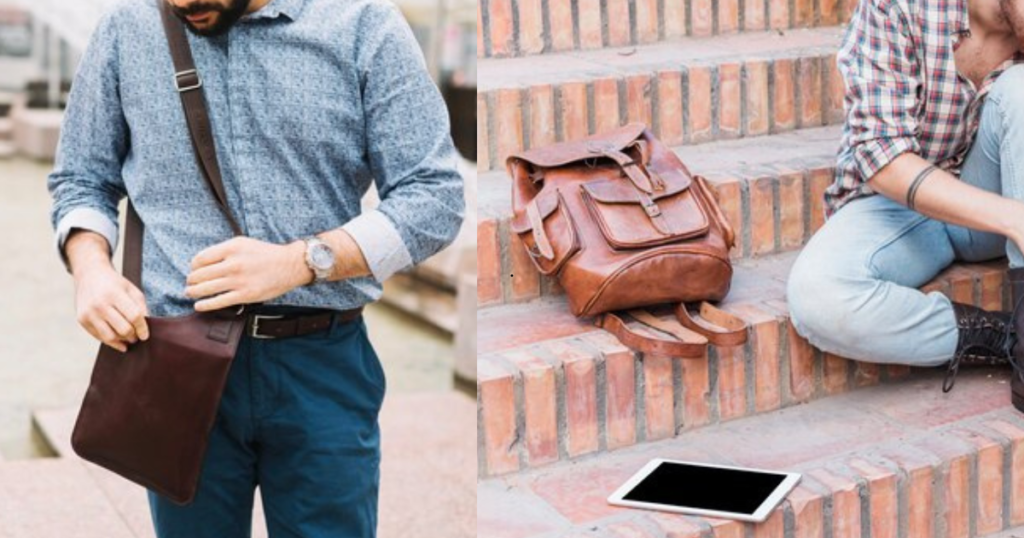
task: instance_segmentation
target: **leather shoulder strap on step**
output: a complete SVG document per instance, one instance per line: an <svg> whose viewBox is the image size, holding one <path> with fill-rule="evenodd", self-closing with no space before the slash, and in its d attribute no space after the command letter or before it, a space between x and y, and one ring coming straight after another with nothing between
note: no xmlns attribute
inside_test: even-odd
<svg viewBox="0 0 1024 538"><path fill-rule="evenodd" d="M623 345L642 353L689 359L705 357L708 343L718 346L732 346L744 344L747 338L747 325L743 320L705 302L701 304L699 317L690 313L685 304L676 305L675 315L679 323L659 318L643 310L629 310L628 315L645 325L672 336L673 340L658 338L636 331L628 326L619 313L614 312L606 313L597 319L597 325L616 336Z"/></svg>
<svg viewBox="0 0 1024 538"><path fill-rule="evenodd" d="M715 307L707 302L701 302L699 309L699 316L694 316L688 309L685 303L676 304L675 315L680 324L706 337L710 343L719 346L732 346L744 344L747 339L747 324L740 318Z"/></svg>

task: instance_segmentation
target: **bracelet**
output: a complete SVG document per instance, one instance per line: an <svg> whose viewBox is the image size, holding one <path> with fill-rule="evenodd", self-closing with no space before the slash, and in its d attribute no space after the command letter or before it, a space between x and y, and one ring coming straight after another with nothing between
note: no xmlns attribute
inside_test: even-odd
<svg viewBox="0 0 1024 538"><path fill-rule="evenodd" d="M907 207L913 210L915 209L915 200L919 187L928 176L929 174L938 168L934 165L930 165L920 172L919 172L911 184L907 192L906 199L906 203Z"/></svg>

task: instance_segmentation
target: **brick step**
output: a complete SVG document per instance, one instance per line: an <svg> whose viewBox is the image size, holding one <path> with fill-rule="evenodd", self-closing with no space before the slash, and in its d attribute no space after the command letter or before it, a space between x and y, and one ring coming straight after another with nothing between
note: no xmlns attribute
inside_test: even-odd
<svg viewBox="0 0 1024 538"><path fill-rule="evenodd" d="M132 538L136 536L119 512L112 499L108 498L86 469L78 461L59 459L8 461L0 464L0 538L39 538L50 537L73 538Z"/></svg>
<svg viewBox="0 0 1024 538"><path fill-rule="evenodd" d="M532 55L571 50L623 46L675 40L684 36L704 36L742 32L759 32L841 24L849 20L857 2L850 0L649 0L481 0L478 15L478 52L485 57L503 57Z"/></svg>
<svg viewBox="0 0 1024 538"><path fill-rule="evenodd" d="M737 244L732 253L736 260L799 249L823 223L822 192L833 180L833 168L841 131L839 127L818 127L789 133L690 146L677 147L676 152L691 171L708 177L716 188L722 208L737 234ZM509 227L511 212L511 182L506 173L502 171L484 174L479 184L478 207L478 262L479 274L478 301L481 306L530 300L540 296L558 294L559 288L555 282L537 272Z"/></svg>
<svg viewBox="0 0 1024 538"><path fill-rule="evenodd" d="M479 66L478 121L478 167L482 170L502 168L506 156L521 149L540 146L554 141L575 139L633 121L644 122L669 145L700 143L840 123L843 118L843 84L834 58L843 33L839 27L791 31L783 36L773 33L693 38L678 43L649 45L627 49L611 49L526 58L481 60Z"/></svg>
<svg viewBox="0 0 1024 538"><path fill-rule="evenodd" d="M589 537L600 538L819 537L851 537L964 538L988 535L1024 524L1024 418L1010 406L1009 372L972 371L963 371L953 392L944 395L938 388L943 373L922 374L895 384L868 388L795 408L702 429L678 438L640 446L579 461L483 481L478 486L479 535L494 538ZM765 523L759 525L608 506L604 499L645 463L655 457L747 466L804 473L800 485Z"/></svg>
<svg viewBox="0 0 1024 538"><path fill-rule="evenodd" d="M442 393L402 394L388 397L381 413L382 456L379 534L382 538L412 538L440 536L459 538L475 536L476 463L474 457L475 407L470 399L458 393ZM153 538L145 490L103 469L78 459L71 449L69 441L77 413L77 408L38 410L33 413L34 426L62 459L85 467L139 538ZM253 538L265 538L267 534L260 498L257 493L253 524ZM5 518L0 517L0 538L10 538L3 535ZM112 535L96 534L81 538L107 538ZM60 534L39 534L32 537L65 536Z"/></svg>
<svg viewBox="0 0 1024 538"><path fill-rule="evenodd" d="M478 384L480 476L499 475L684 434L709 425L776 410L905 377L910 373L909 367L852 361L817 350L796 333L789 321L784 284L796 252L737 263L731 293L719 306L745 319L750 325L748 343L742 346L710 347L707 360L676 360L660 356L643 356L624 347L589 320L572 317L563 298L551 297L528 303L484 308L478 314ZM990 309L1009 308L1004 259L980 264L954 264L921 289L939 291L956 300Z"/></svg>

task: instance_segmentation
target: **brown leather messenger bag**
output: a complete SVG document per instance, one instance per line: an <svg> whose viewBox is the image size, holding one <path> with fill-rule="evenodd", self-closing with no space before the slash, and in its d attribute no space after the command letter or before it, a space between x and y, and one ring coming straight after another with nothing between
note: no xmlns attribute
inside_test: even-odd
<svg viewBox="0 0 1024 538"><path fill-rule="evenodd" d="M680 358L705 358L708 343L726 347L746 342L746 323L705 301L719 301L729 293L732 271L728 250L734 243L734 233L720 209L710 186L703 177L692 175L678 157L638 122L620 128L579 140L550 145L511 155L506 162L512 181L513 218L511 225L540 274L556 276L567 296L571 311L578 316L597 316L596 324L618 337L622 343L641 352ZM673 317L661 317L641 308L668 303L673 304ZM626 314L647 327L635 328L626 322ZM686 306L688 302L701 302L694 313Z"/></svg>
<svg viewBox="0 0 1024 538"><path fill-rule="evenodd" d="M199 312L179 317L147 317L150 339L130 345L126 353L101 345L72 436L72 447L83 458L150 489L179 504L190 504L196 493L208 436L214 423L221 395L246 322L243 306L215 312ZM166 1L158 2L176 73L175 78L199 167L218 205L237 236L243 234L228 207L199 78L182 22L170 12ZM141 290L143 224L129 199L122 274Z"/></svg>

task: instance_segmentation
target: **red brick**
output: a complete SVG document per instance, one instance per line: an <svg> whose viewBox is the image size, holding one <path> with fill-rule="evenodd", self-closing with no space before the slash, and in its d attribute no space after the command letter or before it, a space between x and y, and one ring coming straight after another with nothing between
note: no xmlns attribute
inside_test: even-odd
<svg viewBox="0 0 1024 538"><path fill-rule="evenodd" d="M828 85L828 97L826 105L826 121L830 124L838 124L843 122L845 118L844 104L845 96L845 84L837 65L836 57L832 54L821 59L825 64L827 69Z"/></svg>
<svg viewBox="0 0 1024 538"><path fill-rule="evenodd" d="M525 416L525 444L529 458L529 466L536 466L558 460L558 438L555 371L552 366L532 353L525 351L513 351L503 355L518 368L522 379L523 401L523 412Z"/></svg>
<svg viewBox="0 0 1024 538"><path fill-rule="evenodd" d="M540 276L535 267L520 238L517 234L509 234L509 260L511 264L509 279L509 298L514 301L523 301L538 297L540 292L539 280Z"/></svg>
<svg viewBox="0 0 1024 538"><path fill-rule="evenodd" d="M664 20L665 38L670 39L681 37L686 34L686 12L684 2L680 1L671 1L664 4Z"/></svg>
<svg viewBox="0 0 1024 538"><path fill-rule="evenodd" d="M714 23L714 14L711 0L690 0L691 18L691 35L698 37L706 37L712 35Z"/></svg>
<svg viewBox="0 0 1024 538"><path fill-rule="evenodd" d="M628 0L607 0L607 9L608 19L607 23L609 38L609 46L616 47L620 47L630 44L630 27L629 4Z"/></svg>
<svg viewBox="0 0 1024 538"><path fill-rule="evenodd" d="M548 0L552 47L554 51L564 51L574 49L574 44L572 10L572 4L574 0Z"/></svg>
<svg viewBox="0 0 1024 538"><path fill-rule="evenodd" d="M1003 305L1003 294L1004 276L1005 272L1001 270L984 270L980 276L981 290L980 306L985 309L990 310L1001 310Z"/></svg>
<svg viewBox="0 0 1024 538"><path fill-rule="evenodd" d="M744 30L749 31L766 29L765 11L765 0L744 0Z"/></svg>
<svg viewBox="0 0 1024 538"><path fill-rule="evenodd" d="M483 439L487 472L492 475L502 474L518 470L519 460L515 448L518 437L516 430L515 413L514 380L512 375L487 357L482 357L477 361L478 376L477 387L483 426Z"/></svg>
<svg viewBox="0 0 1024 538"><path fill-rule="evenodd" d="M598 394L595 357L589 353L582 350L578 342L551 342L547 347L562 363L565 385L566 451L570 457L598 451L599 446L598 431L597 398Z"/></svg>
<svg viewBox="0 0 1024 538"><path fill-rule="evenodd" d="M477 101L477 171L484 171L489 170L491 166L489 155L488 118L486 100L483 94L478 94Z"/></svg>
<svg viewBox="0 0 1024 538"><path fill-rule="evenodd" d="M814 23L814 0L795 0L794 11L794 27L799 28L811 27Z"/></svg>
<svg viewBox="0 0 1024 538"><path fill-rule="evenodd" d="M861 508L859 490L857 484L851 480L831 473L822 469L816 469L807 473L812 477L826 486L830 492L832 499L832 538L861 538Z"/></svg>
<svg viewBox="0 0 1024 538"><path fill-rule="evenodd" d="M1010 472L1006 479L1010 480L1009 495L1009 522L1011 526L1019 526L1024 524L1024 430L1017 426L1001 420L987 422L986 426L1008 438L1010 445L1009 450Z"/></svg>
<svg viewBox="0 0 1024 538"><path fill-rule="evenodd" d="M784 538L784 511L776 509L763 523L755 524L753 530L753 534L754 538Z"/></svg>
<svg viewBox="0 0 1024 538"><path fill-rule="evenodd" d="M722 421L738 418L746 415L747 400L746 395L745 362L744 346L729 346L727 347L718 347L718 382L719 412Z"/></svg>
<svg viewBox="0 0 1024 538"><path fill-rule="evenodd" d="M543 37L543 13L541 0L518 0L519 22L519 46L521 54L537 54L543 51L544 46Z"/></svg>
<svg viewBox="0 0 1024 538"><path fill-rule="evenodd" d="M740 132L741 106L740 67L739 63L723 63L718 67L719 109L718 115L719 125L719 138L734 138L739 136Z"/></svg>
<svg viewBox="0 0 1024 538"><path fill-rule="evenodd" d="M955 268L949 272L950 289L951 293L950 299L956 302L968 304L974 304L974 296L973 275L964 270L956 270L960 268Z"/></svg>
<svg viewBox="0 0 1024 538"><path fill-rule="evenodd" d="M869 494L868 502L871 517L870 528L870 537L875 538L896 538L898 533L898 505L897 478L895 473L891 471L858 459L850 462L850 467L866 480Z"/></svg>
<svg viewBox="0 0 1024 538"><path fill-rule="evenodd" d="M781 174L778 179L779 189L779 228L780 246L783 250L794 249L802 246L805 234L804 217L804 178L802 173L791 172Z"/></svg>
<svg viewBox="0 0 1024 538"><path fill-rule="evenodd" d="M742 186L740 180L733 178L715 178L713 185L716 191L720 208L736 234L736 244L731 251L731 255L735 257L742 257L745 252L740 232L746 224L742 209Z"/></svg>
<svg viewBox="0 0 1024 538"><path fill-rule="evenodd" d="M759 135L768 133L770 110L769 111L768 62L764 61L749 61L744 64L746 115L744 122L744 135Z"/></svg>
<svg viewBox="0 0 1024 538"><path fill-rule="evenodd" d="M849 374L849 361L841 357L828 353L823 353L823 385L827 394L832 395L848 391Z"/></svg>
<svg viewBox="0 0 1024 538"><path fill-rule="evenodd" d="M719 0L718 3L719 8L718 13L718 32L721 34L736 33L739 29L739 4L738 0Z"/></svg>
<svg viewBox="0 0 1024 538"><path fill-rule="evenodd" d="M824 213L823 198L825 190L834 181L834 172L832 168L819 168L811 170L809 175L810 185L810 200L809 198L811 220L809 233L814 234L824 223Z"/></svg>
<svg viewBox="0 0 1024 538"><path fill-rule="evenodd" d="M788 0L770 0L769 7L770 16L769 25L771 29L784 29L789 27L789 20L790 16L789 9L789 4Z"/></svg>
<svg viewBox="0 0 1024 538"><path fill-rule="evenodd" d="M732 310L749 324L750 330L750 339L754 365L755 400L754 407L756 412L764 412L779 408L781 404L780 359L780 327L778 319L772 314L763 309L750 305L739 305Z"/></svg>
<svg viewBox="0 0 1024 538"><path fill-rule="evenodd" d="M918 453L901 446L886 454L886 457L896 462L906 476L906 483L905 487L907 502L906 506L907 536L912 537L934 537L934 498L933 489L935 476L934 467L936 460L929 460Z"/></svg>
<svg viewBox="0 0 1024 538"><path fill-rule="evenodd" d="M658 20L658 4L657 0L635 0L635 4L637 39L639 43L652 43L657 41L659 37Z"/></svg>
<svg viewBox="0 0 1024 538"><path fill-rule="evenodd" d="M674 433L674 405L672 359L664 356L645 355L642 362L644 381L644 407L646 423L646 439L651 440L662 439L672 437Z"/></svg>
<svg viewBox="0 0 1024 538"><path fill-rule="evenodd" d="M489 5L489 25L492 56L503 57L512 55L514 51L513 18L511 0L490 0Z"/></svg>
<svg viewBox="0 0 1024 538"><path fill-rule="evenodd" d="M838 15L837 0L819 0L820 22L820 26L830 26L838 24Z"/></svg>
<svg viewBox="0 0 1024 538"><path fill-rule="evenodd" d="M733 521L718 519L704 518L711 527L714 538L744 538L745 534L745 528L743 524L737 521Z"/></svg>
<svg viewBox="0 0 1024 538"><path fill-rule="evenodd" d="M880 380L881 366L877 363L873 363L857 361L855 363L855 386L860 387L869 386L878 384Z"/></svg>
<svg viewBox="0 0 1024 538"><path fill-rule="evenodd" d="M793 399L800 402L808 401L814 393L814 348L802 337L796 331L791 323L787 324L790 361L790 389Z"/></svg>
<svg viewBox="0 0 1024 538"><path fill-rule="evenodd" d="M636 439L636 407L635 356L633 352L621 344L612 336L603 332L595 332L583 336L583 340L601 352L604 358L605 370L605 382L606 446L610 450L634 444Z"/></svg>
<svg viewBox="0 0 1024 538"><path fill-rule="evenodd" d="M690 143L698 143L712 140L712 74L710 68L703 66L688 67L688 99L689 137Z"/></svg>
<svg viewBox="0 0 1024 538"><path fill-rule="evenodd" d="M652 512L650 517L656 524L659 530L665 534L665 538L702 538L704 527L695 519L685 516L675 514ZM636 535L636 538L647 538L648 534ZM621 538L634 538L629 536L625 536Z"/></svg>
<svg viewBox="0 0 1024 538"><path fill-rule="evenodd" d="M711 420L710 399L710 381L708 360L704 359L688 360L681 360L681 369L683 396L682 422L684 427L691 428L709 424Z"/></svg>
<svg viewBox="0 0 1024 538"><path fill-rule="evenodd" d="M501 287L501 275L500 250L498 244L497 224L494 220L488 219L478 222L478 245L477 249L478 265L478 301L480 305L484 305L499 302L502 296Z"/></svg>
<svg viewBox="0 0 1024 538"><path fill-rule="evenodd" d="M653 81L651 76L647 74L629 76L626 78L627 96L627 116L629 122L641 122L648 126L651 125L652 113L652 89Z"/></svg>
<svg viewBox="0 0 1024 538"><path fill-rule="evenodd" d="M775 250L775 228L773 188L774 178L765 176L751 179L748 184L749 188L749 202L751 252L752 256L768 254Z"/></svg>
<svg viewBox="0 0 1024 538"><path fill-rule="evenodd" d="M792 130L795 126L795 105L794 66L793 61L789 59L777 59L772 64L774 83L773 106L773 132L782 132Z"/></svg>
<svg viewBox="0 0 1024 538"><path fill-rule="evenodd" d="M603 47L602 26L600 0L575 0L579 2L579 20L580 44L582 49L597 49Z"/></svg>
<svg viewBox="0 0 1024 538"><path fill-rule="evenodd" d="M554 91L552 85L539 85L529 88L529 99L530 107L529 138L531 147L540 147L556 142Z"/></svg>
<svg viewBox="0 0 1024 538"><path fill-rule="evenodd" d="M682 105L682 73L678 71L663 71L658 74L658 117L659 137L661 141L670 146L677 146L683 144Z"/></svg>
<svg viewBox="0 0 1024 538"><path fill-rule="evenodd" d="M479 55L485 55L485 46L483 36L484 36L483 15L483 9L480 3L478 1L477 8L477 14L478 18L477 25L477 50Z"/></svg>
<svg viewBox="0 0 1024 538"><path fill-rule="evenodd" d="M801 102L799 113L799 126L804 127L820 126L822 122L822 87L821 64L819 58L805 57L798 60L798 85Z"/></svg>
<svg viewBox="0 0 1024 538"><path fill-rule="evenodd" d="M559 97L563 129L563 140L576 140L589 135L587 105L587 93L585 83L572 82L559 85Z"/></svg>
<svg viewBox="0 0 1024 538"><path fill-rule="evenodd" d="M887 376L889 380L895 380L907 377L911 372L911 367L908 365L890 364L886 366Z"/></svg>
<svg viewBox="0 0 1024 538"><path fill-rule="evenodd" d="M793 514L793 538L821 538L825 537L824 528L824 500L822 496L810 490L805 486L799 485L788 495L787 499Z"/></svg>
<svg viewBox="0 0 1024 538"><path fill-rule="evenodd" d="M495 133L497 140L498 164L503 166L507 157L514 152L520 151L523 147L523 120L521 96L521 91L517 89L503 89L497 91L496 105L497 103Z"/></svg>
<svg viewBox="0 0 1024 538"><path fill-rule="evenodd" d="M977 489L974 493L977 510L975 520L976 531L977 535L986 535L1002 530L1003 516L1003 448L998 442L987 438L976 432L960 431L959 435L977 448L977 474L976 479Z"/></svg>
<svg viewBox="0 0 1024 538"><path fill-rule="evenodd" d="M619 103L619 80L615 78L603 78L593 81L594 92L595 124L595 132L600 133L616 128L620 125Z"/></svg>
<svg viewBox="0 0 1024 538"><path fill-rule="evenodd" d="M970 502L971 491L969 486L970 462L968 455L968 449L954 446L943 439L928 439L923 442L923 447L927 450L940 456L949 463L944 468L943 487L938 493L943 500L945 510L942 517L948 538L966 538L970 535L969 526Z"/></svg>
<svg viewBox="0 0 1024 538"><path fill-rule="evenodd" d="M851 0L845 2L843 11L840 15L839 23L844 23L849 22L852 18L856 10L858 3Z"/></svg>

